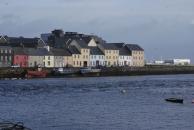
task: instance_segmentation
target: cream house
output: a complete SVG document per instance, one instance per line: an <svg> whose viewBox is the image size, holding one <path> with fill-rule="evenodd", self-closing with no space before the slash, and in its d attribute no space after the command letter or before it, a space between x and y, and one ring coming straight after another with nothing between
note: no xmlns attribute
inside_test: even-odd
<svg viewBox="0 0 194 130"><path fill-rule="evenodd" d="M144 51L139 45L135 44L126 44L125 46L128 48L131 54L132 58L132 62L133 62L132 66L141 67L143 67L145 64L144 55Z"/></svg>
<svg viewBox="0 0 194 130"><path fill-rule="evenodd" d="M54 66L54 56L50 50L50 47L49 46L45 46L46 50L47 48L47 53L45 54L43 59L44 67L49 68L53 68Z"/></svg>
<svg viewBox="0 0 194 130"><path fill-rule="evenodd" d="M111 43L114 44L116 46L119 51L118 66L132 66L133 64L133 62L130 50L125 46L127 44L123 43Z"/></svg>
<svg viewBox="0 0 194 130"><path fill-rule="evenodd" d="M60 49L52 48L51 50L54 56L54 67L66 67L71 66L72 63L71 58L72 57L70 52L66 49Z"/></svg>
<svg viewBox="0 0 194 130"><path fill-rule="evenodd" d="M28 52L27 50L28 56L28 66L31 67L38 67L36 66L44 67L44 62L43 59L44 61L44 56L47 55L48 52L47 51L45 48L37 48L39 49L32 48L28 48Z"/></svg>
<svg viewBox="0 0 194 130"><path fill-rule="evenodd" d="M105 66L118 66L119 62L118 64L119 60L118 62L119 58L119 50L114 44L110 43L104 43L102 44L98 44L99 49L104 53L105 57Z"/></svg>
<svg viewBox="0 0 194 130"><path fill-rule="evenodd" d="M77 40L72 40L70 44L69 45L70 50L72 51L73 65L73 66L78 67L88 67L90 62L89 59L90 61L90 50L85 41L81 39L75 39Z"/></svg>

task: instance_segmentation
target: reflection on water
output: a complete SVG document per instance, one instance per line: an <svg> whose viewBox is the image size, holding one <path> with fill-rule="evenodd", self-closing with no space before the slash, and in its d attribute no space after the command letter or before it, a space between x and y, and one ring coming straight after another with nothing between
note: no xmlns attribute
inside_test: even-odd
<svg viewBox="0 0 194 130"><path fill-rule="evenodd" d="M194 126L193 122L194 116L194 111L193 113L194 105L190 103L194 97L194 75L180 75L173 76L153 76L131 77L110 77L88 78L72 78L50 79L18 80L0 80L0 101L1 105L0 110L0 116L1 120L7 120L17 122L24 122L25 125L35 130L83 130L88 129L97 130L101 129L108 130L116 130L120 129L125 130L131 129L146 130L161 130L166 129L171 130L184 129L191 130ZM185 104L173 104L165 102L164 99L169 97L180 97L185 99Z"/></svg>

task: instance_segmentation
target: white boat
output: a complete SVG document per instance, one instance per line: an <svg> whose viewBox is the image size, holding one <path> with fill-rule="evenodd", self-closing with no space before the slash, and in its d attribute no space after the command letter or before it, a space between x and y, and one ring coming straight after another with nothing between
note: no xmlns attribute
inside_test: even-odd
<svg viewBox="0 0 194 130"><path fill-rule="evenodd" d="M69 68L59 68L55 70L54 69L55 74L57 74L62 75L60 74L64 75L73 74L77 73L77 71L73 69Z"/></svg>
<svg viewBox="0 0 194 130"><path fill-rule="evenodd" d="M85 74L96 73L100 73L101 71L101 69L97 69L89 67L85 67L80 69L81 74Z"/></svg>

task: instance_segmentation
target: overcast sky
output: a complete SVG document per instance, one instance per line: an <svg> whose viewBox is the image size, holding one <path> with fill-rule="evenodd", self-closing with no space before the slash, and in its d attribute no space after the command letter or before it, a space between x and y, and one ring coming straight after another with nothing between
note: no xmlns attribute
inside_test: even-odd
<svg viewBox="0 0 194 130"><path fill-rule="evenodd" d="M54 29L62 29L65 31L77 31L83 33L93 33L99 35L109 42L123 42L140 44L145 50L146 58L150 60L164 58L191 58L194 62L194 0L0 0L0 35L35 37L42 33L50 32Z"/></svg>

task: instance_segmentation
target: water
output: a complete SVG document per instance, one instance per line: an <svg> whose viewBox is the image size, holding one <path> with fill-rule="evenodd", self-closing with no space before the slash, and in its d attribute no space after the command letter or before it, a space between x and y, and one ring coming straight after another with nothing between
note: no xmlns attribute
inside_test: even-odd
<svg viewBox="0 0 194 130"><path fill-rule="evenodd" d="M0 80L0 119L1 121L5 120L17 122L24 122L25 125L35 130L193 130L194 126L194 106L191 102L194 98L194 75L172 75L168 76L152 76L130 77L110 77L88 78L72 78L50 79L20 80ZM180 97L185 99L185 104L176 104L165 102L164 99L170 97Z"/></svg>

